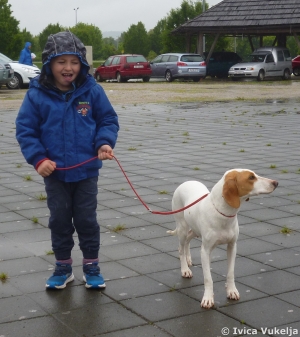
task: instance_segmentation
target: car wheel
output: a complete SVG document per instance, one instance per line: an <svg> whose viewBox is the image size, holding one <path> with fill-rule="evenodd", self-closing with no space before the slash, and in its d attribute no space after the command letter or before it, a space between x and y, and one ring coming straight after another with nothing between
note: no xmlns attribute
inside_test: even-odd
<svg viewBox="0 0 300 337"><path fill-rule="evenodd" d="M259 81L263 81L265 77L265 74L263 70L260 70L258 74L257 80Z"/></svg>
<svg viewBox="0 0 300 337"><path fill-rule="evenodd" d="M99 82L103 82L103 79L99 73L97 73L96 76L96 81Z"/></svg>
<svg viewBox="0 0 300 337"><path fill-rule="evenodd" d="M151 77L144 77L143 80L143 82L149 82L150 78Z"/></svg>
<svg viewBox="0 0 300 337"><path fill-rule="evenodd" d="M120 83L124 82L124 81L120 73L118 72L116 75L116 79L118 83Z"/></svg>
<svg viewBox="0 0 300 337"><path fill-rule="evenodd" d="M21 77L18 73L14 73L14 76L13 77L6 85L8 89L21 89L23 86L23 82Z"/></svg>
<svg viewBox="0 0 300 337"><path fill-rule="evenodd" d="M290 71L289 69L285 69L282 77L283 80L289 80L291 76Z"/></svg>
<svg viewBox="0 0 300 337"><path fill-rule="evenodd" d="M300 76L300 68L294 68L293 70L293 74L296 76Z"/></svg>
<svg viewBox="0 0 300 337"><path fill-rule="evenodd" d="M173 80L172 74L170 70L167 70L165 74L165 78L167 82L172 82Z"/></svg>

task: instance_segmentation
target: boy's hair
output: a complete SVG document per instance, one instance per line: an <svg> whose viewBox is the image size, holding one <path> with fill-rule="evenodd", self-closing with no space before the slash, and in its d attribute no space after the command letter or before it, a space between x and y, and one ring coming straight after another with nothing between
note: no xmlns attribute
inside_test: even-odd
<svg viewBox="0 0 300 337"><path fill-rule="evenodd" d="M50 67L50 63L52 59L58 56L65 55L76 55L79 59L81 63L81 69L79 74L76 80L76 85L79 86L83 82L87 75L90 67L86 59L86 49L84 45L79 38L69 31L64 31L49 36L46 44L44 49L42 53L42 60L43 64L39 81L42 85L48 86L48 84L53 84L53 77L52 72Z"/></svg>

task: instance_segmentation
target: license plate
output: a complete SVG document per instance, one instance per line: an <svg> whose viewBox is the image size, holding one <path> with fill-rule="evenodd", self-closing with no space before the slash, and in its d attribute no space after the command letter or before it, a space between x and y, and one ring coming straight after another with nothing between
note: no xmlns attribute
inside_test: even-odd
<svg viewBox="0 0 300 337"><path fill-rule="evenodd" d="M194 68L190 68L189 67L188 72L199 72L199 69Z"/></svg>
<svg viewBox="0 0 300 337"><path fill-rule="evenodd" d="M244 74L244 71L235 71L235 74Z"/></svg>
<svg viewBox="0 0 300 337"><path fill-rule="evenodd" d="M134 68L144 68L144 66L142 65L135 65Z"/></svg>

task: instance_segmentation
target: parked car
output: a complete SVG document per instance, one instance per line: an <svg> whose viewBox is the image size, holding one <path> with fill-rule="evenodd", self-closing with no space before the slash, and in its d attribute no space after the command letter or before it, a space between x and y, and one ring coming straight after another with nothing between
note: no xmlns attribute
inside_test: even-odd
<svg viewBox="0 0 300 337"><path fill-rule="evenodd" d="M188 53L166 53L158 56L150 62L152 73L151 77L156 78L165 78L166 82L170 82L176 79L191 79L195 82L197 82L202 78L206 77L206 64L202 56L198 54Z"/></svg>
<svg viewBox="0 0 300 337"><path fill-rule="evenodd" d="M40 74L40 70L38 67L34 66L30 66L18 63L18 61L14 61L9 58L3 54L1 52L0 54L0 61L2 62L9 63L9 64L14 71L14 74L10 81L7 82L6 85L9 89L19 89L23 88L24 85L28 85L31 79L35 77Z"/></svg>
<svg viewBox="0 0 300 337"><path fill-rule="evenodd" d="M293 59L292 60L292 71L295 76L299 76L300 74L300 55L299 55Z"/></svg>
<svg viewBox="0 0 300 337"><path fill-rule="evenodd" d="M289 50L287 48L279 47L262 47L255 50L250 56L250 62L240 63L236 64L230 68L229 72L229 76L233 79L246 78L255 78L259 81L263 80L267 77L280 77L285 80L290 79L292 71L292 62Z"/></svg>
<svg viewBox="0 0 300 337"><path fill-rule="evenodd" d="M4 62L0 60L0 87L5 84L12 79L14 72L10 65L8 63L4 63Z"/></svg>
<svg viewBox="0 0 300 337"><path fill-rule="evenodd" d="M143 55L135 54L125 54L123 55L117 55L111 56L100 66L95 70L94 75L95 79L99 82L106 80L117 80L117 82L125 82L131 79L143 79L144 82L149 82L150 78L152 72L149 63Z"/></svg>
<svg viewBox="0 0 300 337"><path fill-rule="evenodd" d="M228 72L231 67L236 64L242 62L242 58L236 53L234 52L230 52L220 51L218 52L213 52L206 67L206 76L216 77L221 78L228 77ZM208 52L204 52L205 60L207 61Z"/></svg>

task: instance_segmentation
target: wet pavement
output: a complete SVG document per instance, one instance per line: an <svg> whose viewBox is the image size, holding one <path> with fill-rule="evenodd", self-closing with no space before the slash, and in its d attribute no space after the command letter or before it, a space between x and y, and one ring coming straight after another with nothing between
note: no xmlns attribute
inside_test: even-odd
<svg viewBox="0 0 300 337"><path fill-rule="evenodd" d="M239 100L234 102L128 105L115 105L120 118L121 130L115 153L138 193L152 210L170 211L173 192L179 184L187 180L201 180L210 190L226 170L233 168L249 168L259 174L279 181L279 187L270 195L255 197L243 205L238 216L240 226L235 273L237 286L242 298L238 301L226 300L225 279L227 265L225 245L213 250L211 267L214 283L215 307L209 311L200 307L203 290L203 278L199 248L202 242L195 238L191 243L193 279L181 278L177 238L169 235L165 232L176 227L172 216L155 215L148 212L134 194L115 161L105 162L99 182L98 217L101 228L100 266L107 285L104 291L86 290L82 280L82 256L77 244L72 254L75 280L63 291L45 291L45 281L52 273L55 261L51 251L50 233L47 227L49 212L47 208L42 178L24 161L14 136L17 109L0 110L0 277L7 280L0 281L0 337L7 337L89 337L94 336L117 337L172 337L263 336L300 336L300 192L299 128L300 114L299 101L269 100L262 104Z"/></svg>

